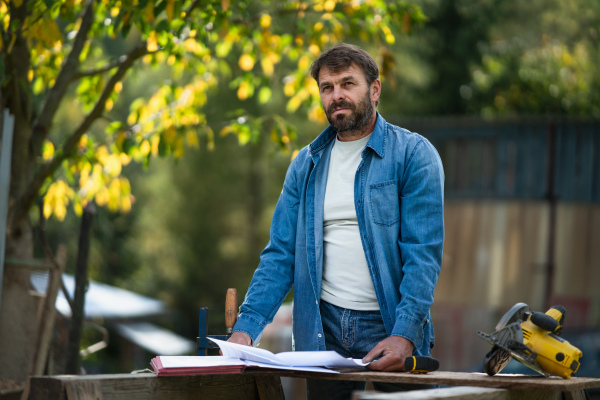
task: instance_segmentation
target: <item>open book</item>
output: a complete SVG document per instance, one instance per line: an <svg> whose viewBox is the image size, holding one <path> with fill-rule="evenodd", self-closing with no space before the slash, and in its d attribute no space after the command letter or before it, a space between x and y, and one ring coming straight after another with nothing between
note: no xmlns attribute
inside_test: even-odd
<svg viewBox="0 0 600 400"><path fill-rule="evenodd" d="M220 347L223 356L158 356L152 359L151 364L157 376L172 375L190 375L236 373L241 372L248 368L264 368L333 373L338 373L338 370L361 370L367 365L359 359L345 358L334 351L307 351L285 352L275 354L267 350L209 338Z"/></svg>

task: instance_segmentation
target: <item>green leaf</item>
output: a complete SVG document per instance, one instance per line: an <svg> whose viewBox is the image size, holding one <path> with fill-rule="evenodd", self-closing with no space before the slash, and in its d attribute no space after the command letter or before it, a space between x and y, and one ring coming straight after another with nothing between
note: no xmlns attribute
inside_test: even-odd
<svg viewBox="0 0 600 400"><path fill-rule="evenodd" d="M262 87L259 92L258 95L258 100L260 104L265 104L269 102L272 96L272 92L270 88L268 87Z"/></svg>

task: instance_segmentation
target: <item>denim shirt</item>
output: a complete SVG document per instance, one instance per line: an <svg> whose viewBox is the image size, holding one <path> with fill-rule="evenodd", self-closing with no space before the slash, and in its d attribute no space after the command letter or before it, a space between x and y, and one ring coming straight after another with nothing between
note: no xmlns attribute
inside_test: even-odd
<svg viewBox="0 0 600 400"><path fill-rule="evenodd" d="M387 334L405 337L414 343L414 355L428 355L434 343L433 327L430 315L430 308L434 299L434 291L441 268L444 233L443 208L443 188L444 176L440 158L434 147L422 136L390 124L377 114L376 126L370 139L362 153L362 160L356 172L354 186L354 200L361 239ZM337 133L329 126L308 146L302 149L289 166L282 191L273 215L269 242L261 255L261 260L249 287L234 330L245 332L256 342L265 326L271 321L286 296L293 287L293 341L295 351L325 350L325 341L319 309L323 264L323 226L324 200L330 153Z"/></svg>

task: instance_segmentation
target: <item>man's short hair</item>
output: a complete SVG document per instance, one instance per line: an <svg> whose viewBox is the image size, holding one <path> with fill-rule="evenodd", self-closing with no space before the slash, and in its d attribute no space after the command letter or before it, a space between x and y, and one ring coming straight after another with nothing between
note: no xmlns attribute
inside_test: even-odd
<svg viewBox="0 0 600 400"><path fill-rule="evenodd" d="M352 64L356 64L363 72L367 82L369 85L379 78L379 70L377 65L373 58L364 50L354 45L344 43L340 43L323 52L312 64L310 70L312 76L319 84L319 74L322 67L326 67L335 73L346 70L351 67Z"/></svg>

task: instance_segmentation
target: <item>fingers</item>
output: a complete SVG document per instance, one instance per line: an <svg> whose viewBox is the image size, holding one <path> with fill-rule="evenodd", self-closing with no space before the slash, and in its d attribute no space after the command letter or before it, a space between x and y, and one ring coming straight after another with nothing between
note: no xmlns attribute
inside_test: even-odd
<svg viewBox="0 0 600 400"><path fill-rule="evenodd" d="M393 353L388 353L390 354L385 355L379 359L371 363L366 367L372 370L385 372L400 371L400 372L405 371L404 363L404 359Z"/></svg>
<svg viewBox="0 0 600 400"><path fill-rule="evenodd" d="M370 369L387 372L390 371L405 371L404 363L406 358L412 354L413 347L412 342L402 337L396 336L392 336L380 341L363 359L363 363L371 362L367 367Z"/></svg>
<svg viewBox="0 0 600 400"><path fill-rule="evenodd" d="M228 338L228 342L236 343L248 346L251 346L252 342L251 338L248 334L244 332L237 331L232 333L232 335Z"/></svg>
<svg viewBox="0 0 600 400"><path fill-rule="evenodd" d="M381 347L382 347L380 342L370 351L367 354L362 360L363 363L370 363L381 355L382 351Z"/></svg>

